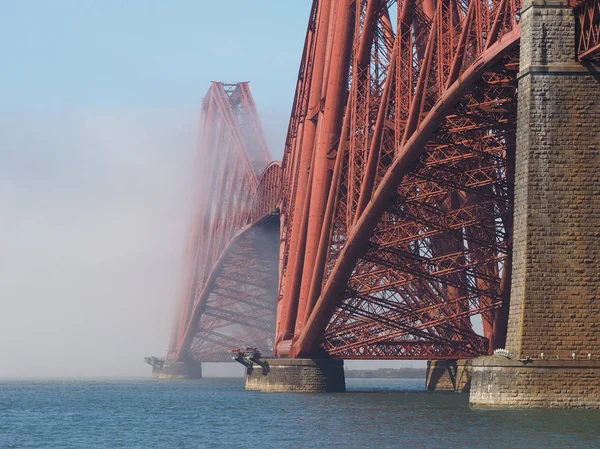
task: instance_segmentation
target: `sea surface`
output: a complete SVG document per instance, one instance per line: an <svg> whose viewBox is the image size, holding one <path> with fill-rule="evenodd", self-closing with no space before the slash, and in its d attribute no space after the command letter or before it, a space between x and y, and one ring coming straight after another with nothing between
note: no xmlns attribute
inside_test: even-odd
<svg viewBox="0 0 600 449"><path fill-rule="evenodd" d="M469 406L467 394L424 393L422 380L380 379L347 379L348 392L344 394L299 394L246 392L243 379L205 379L196 381L111 380L79 381L0 381L0 448L86 448L327 448L525 448L600 448L600 411L500 410L478 409Z"/></svg>

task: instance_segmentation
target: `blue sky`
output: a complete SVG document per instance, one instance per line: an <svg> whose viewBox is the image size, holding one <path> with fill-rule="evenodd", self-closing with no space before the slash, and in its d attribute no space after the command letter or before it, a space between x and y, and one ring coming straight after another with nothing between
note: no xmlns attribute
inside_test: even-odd
<svg viewBox="0 0 600 449"><path fill-rule="evenodd" d="M202 0L28 0L12 1L2 0L2 13L0 17L0 46L3 62L0 74L0 108L6 111L21 109L37 112L70 109L196 109L211 80L230 82L250 81L272 147L281 147L289 114L311 1L234 0L226 2ZM281 154L280 148L272 148L273 154Z"/></svg>

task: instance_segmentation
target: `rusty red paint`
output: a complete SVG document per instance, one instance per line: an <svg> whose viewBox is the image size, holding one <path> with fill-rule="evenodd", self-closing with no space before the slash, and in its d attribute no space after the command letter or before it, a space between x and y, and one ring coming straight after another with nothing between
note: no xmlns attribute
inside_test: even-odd
<svg viewBox="0 0 600 449"><path fill-rule="evenodd" d="M345 102L343 126L331 130L321 115L316 116L319 133L311 147L302 146L302 151L320 152L322 139L328 139L329 174L318 189L328 188L327 202L323 203L322 195L313 193L312 199L328 205L314 214L322 228L301 229L313 244L304 251L312 265L304 268L301 282L311 286L308 297L298 296L300 308L293 332L287 328L279 355L312 356L324 353L343 358L446 358L471 357L487 353L504 338L496 314L506 300L506 282L502 282L503 267L509 265L512 204L511 168L516 116L516 72L518 68L518 2L506 0L495 2L359 2L339 2L324 31L313 23L309 32L331 39L332 53L339 47L334 37L348 35L340 17L348 7L354 15L353 59L331 58L326 73L349 72L345 90L333 99L323 92L322 114L328 113L327 103ZM300 199L294 195L298 174L285 163L297 159L300 124L308 119L302 106L299 86L284 161L283 213ZM474 333L469 317L482 314L485 335ZM289 254L289 240L285 238L300 221L287 219L283 254ZM284 259L283 273L295 270L294 260ZM311 72L311 62L305 60L301 73ZM395 30L391 28L389 17L399 17ZM286 276L281 281L283 289L290 288ZM320 244L320 249L314 257L315 244ZM392 7L398 8L397 14L389 14Z"/></svg>

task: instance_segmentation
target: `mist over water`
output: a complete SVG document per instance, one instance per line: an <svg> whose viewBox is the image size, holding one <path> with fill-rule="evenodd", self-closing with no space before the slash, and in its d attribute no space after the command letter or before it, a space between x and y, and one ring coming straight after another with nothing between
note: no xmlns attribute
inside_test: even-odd
<svg viewBox="0 0 600 449"><path fill-rule="evenodd" d="M184 256L193 198L192 183L198 141L198 109L106 111L73 110L27 113L0 114L0 296L0 378L150 376L150 367L142 362L144 355L166 355L175 311L181 298L184 278ZM206 366L205 375L243 376L240 366L230 364ZM283 138L282 134L268 130L270 145Z"/></svg>
<svg viewBox="0 0 600 449"><path fill-rule="evenodd" d="M191 171L189 167L195 153L197 111L133 111L81 112L0 116L0 133L3 137L0 167L0 274L0 351L4 362L0 364L0 377L105 376L136 376L148 374L148 367L141 362L144 355L166 352L172 317L181 286L184 238L189 219Z"/></svg>
<svg viewBox="0 0 600 449"><path fill-rule="evenodd" d="M72 110L31 113L0 114L1 153L0 160L0 353L4 362L0 364L0 378L91 377L149 377L152 369L142 361L145 355L166 356L171 329L184 287L185 255L193 201L197 199L192 187L197 158L199 104L197 109L77 111ZM206 375L243 376L243 370L236 364L206 366ZM280 133L269 132L270 140L281 139Z"/></svg>

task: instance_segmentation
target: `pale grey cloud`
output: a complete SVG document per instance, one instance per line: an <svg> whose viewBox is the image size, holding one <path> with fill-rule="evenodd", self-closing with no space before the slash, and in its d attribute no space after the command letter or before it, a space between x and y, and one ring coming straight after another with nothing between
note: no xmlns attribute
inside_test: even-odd
<svg viewBox="0 0 600 449"><path fill-rule="evenodd" d="M42 115L0 116L0 348L3 360L0 369L1 377L40 376L65 376L148 375L148 368L141 361L144 355L165 354L174 310L182 284L184 239L189 216L191 173L196 140L197 111L77 111Z"/></svg>

